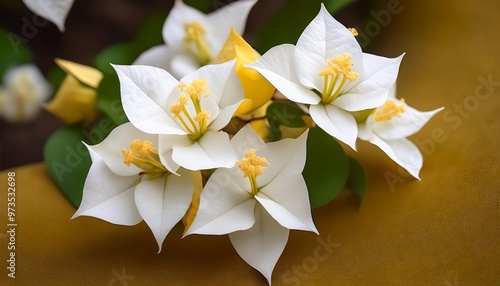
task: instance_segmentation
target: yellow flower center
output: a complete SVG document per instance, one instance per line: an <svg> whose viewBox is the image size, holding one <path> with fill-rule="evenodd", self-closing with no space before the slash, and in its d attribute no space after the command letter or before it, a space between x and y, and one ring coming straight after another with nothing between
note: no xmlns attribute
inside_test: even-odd
<svg viewBox="0 0 500 286"><path fill-rule="evenodd" d="M255 154L257 151L257 149L251 149L246 152L246 157L236 162L236 164L242 172L244 178L249 178L250 183L251 187L251 194L255 196L258 192L258 188L257 184L256 177L260 175L265 171L266 167L270 165L266 158L257 156Z"/></svg>
<svg viewBox="0 0 500 286"><path fill-rule="evenodd" d="M151 142L147 141L142 141L139 139L134 139L130 144L130 149L128 150L124 148L121 151L123 155L124 159L124 163L128 166L132 164L143 170L138 175L148 175L150 180L151 179L157 178L165 174L169 173L167 169L162 165L157 151L153 146Z"/></svg>
<svg viewBox="0 0 500 286"><path fill-rule="evenodd" d="M178 86L183 93L179 97L176 104L170 104L170 111L179 121L188 133L191 140L196 141L205 134L208 128L208 122L210 118L210 112L202 109L201 102L201 97L207 97L211 94L208 88L208 81L204 79L193 80L190 84L180 82ZM188 111L187 105L190 100L192 102L195 110L194 116Z"/></svg>
<svg viewBox="0 0 500 286"><path fill-rule="evenodd" d="M196 21L190 22L184 22L184 28L186 33L183 39L186 45L187 49L193 53L197 59L200 65L205 65L212 61L212 56L206 37L206 30L200 22Z"/></svg>
<svg viewBox="0 0 500 286"><path fill-rule="evenodd" d="M351 54L347 53L342 54L344 55L338 55L329 60L326 60L327 66L318 75L324 77L324 85L322 95L321 93L322 102L326 104L331 102L337 98L340 94L347 80L352 81L357 81L359 74L351 71L353 66Z"/></svg>
<svg viewBox="0 0 500 286"><path fill-rule="evenodd" d="M358 33L356 29L354 28L348 28L349 32L352 32L350 33L354 36L358 36Z"/></svg>
<svg viewBox="0 0 500 286"><path fill-rule="evenodd" d="M374 119L377 123L378 122L386 120L389 120L395 116L401 116L402 112L403 114L405 110L404 102L406 101L402 98L401 100L402 104L398 106L395 101L391 100L387 100L383 106L382 105L382 109L379 109L374 115Z"/></svg>

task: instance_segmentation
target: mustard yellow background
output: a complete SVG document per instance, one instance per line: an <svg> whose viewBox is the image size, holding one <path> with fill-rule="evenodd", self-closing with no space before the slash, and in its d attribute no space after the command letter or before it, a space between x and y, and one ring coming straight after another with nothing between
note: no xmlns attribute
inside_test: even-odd
<svg viewBox="0 0 500 286"><path fill-rule="evenodd" d="M400 1L401 8L384 27L379 21L380 36L372 26L370 40L377 40L377 54L393 57L405 52L398 82L398 97L404 97L409 105L421 110L429 110L442 106L447 108L430 121L427 126L411 139L419 145L424 156L424 166L421 173L422 182L412 179L378 149L368 144L360 143L358 153L349 152L365 167L368 178L368 193L360 208L353 197L346 193L332 203L312 212L321 236L292 230L288 244L274 271L272 285L500 285L500 154L500 99L500 2L495 0L481 1ZM226 236L191 236L181 240L181 227L177 226L166 239L163 251L158 255L156 241L144 223L134 227L115 226L97 219L84 217L69 221L75 210L56 188L44 164L40 163L15 169L17 182L17 264L16 279L7 278L7 253L6 244L7 172L0 174L0 230L0 285L267 285L265 279L238 257Z"/></svg>

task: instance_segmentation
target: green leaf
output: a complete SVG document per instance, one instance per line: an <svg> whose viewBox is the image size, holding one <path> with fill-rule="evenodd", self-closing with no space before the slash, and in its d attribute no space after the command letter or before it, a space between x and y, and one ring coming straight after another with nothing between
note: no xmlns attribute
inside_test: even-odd
<svg viewBox="0 0 500 286"><path fill-rule="evenodd" d="M280 122L276 120L268 120L269 124L269 134L268 139L270 142L274 142L278 141L282 139L282 133L280 127Z"/></svg>
<svg viewBox="0 0 500 286"><path fill-rule="evenodd" d="M346 183L346 187L352 191L358 198L361 203L365 197L367 184L366 183L366 178L365 173L361 165L353 158L349 157L349 173L348 178Z"/></svg>
<svg viewBox="0 0 500 286"><path fill-rule="evenodd" d="M104 117L97 122L89 130L80 125L74 125L66 126L53 133L46 142L44 149L44 159L50 173L62 192L74 206L78 207L81 202L84 184L91 164L91 159L88 150L82 142L84 142L89 145L94 145L102 142L116 126L110 118Z"/></svg>
<svg viewBox="0 0 500 286"><path fill-rule="evenodd" d="M111 65L112 64L129 65L133 63L136 58L140 55L140 51L138 51L133 43L120 43L111 46L103 50L97 57L95 61L95 66L101 71L105 74L111 74L115 73L115 72Z"/></svg>
<svg viewBox="0 0 500 286"><path fill-rule="evenodd" d="M90 156L87 149L82 142L85 138L82 132L82 127L78 125L72 125L64 127L53 133L47 141L44 148L44 158L50 173L62 192L74 206L78 207L81 202L84 183L91 164Z"/></svg>
<svg viewBox="0 0 500 286"><path fill-rule="evenodd" d="M309 197L312 208L320 207L330 202L338 196L343 189L347 180L349 169L349 161L342 147L335 139L318 127L310 128L307 143L307 157L305 167L303 173L309 192Z"/></svg>
<svg viewBox="0 0 500 286"><path fill-rule="evenodd" d="M24 39L0 27L0 85L5 73L8 69L16 66L32 62L32 57L31 53L27 47L23 43Z"/></svg>
<svg viewBox="0 0 500 286"><path fill-rule="evenodd" d="M216 1L210 0L185 0L184 3L189 6L193 7L198 10L206 13L210 11L211 10L219 8L225 5L226 4L231 3L231 0L214 0Z"/></svg>
<svg viewBox="0 0 500 286"><path fill-rule="evenodd" d="M48 72L47 77L52 86L53 90L57 91L64 80L67 74L66 72L59 67L57 66L55 66Z"/></svg>
<svg viewBox="0 0 500 286"><path fill-rule="evenodd" d="M262 54L274 46L285 43L295 44L305 28L319 12L321 3L324 2L325 6L329 12L333 14L338 11L346 5L352 2L354 0L290 0L287 4L266 23L262 27L255 39L254 48Z"/></svg>
<svg viewBox="0 0 500 286"><path fill-rule="evenodd" d="M305 114L300 108L294 105L288 103L280 102L274 102L269 105L266 111L266 114L269 121L276 121L280 124L288 127L297 128L304 127L308 124L303 120L301 116Z"/></svg>
<svg viewBox="0 0 500 286"><path fill-rule="evenodd" d="M128 121L128 120L121 104L120 85L118 77L115 73L111 74L105 74L99 85L97 89L98 96L97 97L97 108L113 121L115 125L119 125L124 123Z"/></svg>
<svg viewBox="0 0 500 286"><path fill-rule="evenodd" d="M141 52L145 51L150 48L154 46L164 44L162 33L163 26L167 15L166 13L158 13L150 16L144 21L139 30L133 42L137 50Z"/></svg>

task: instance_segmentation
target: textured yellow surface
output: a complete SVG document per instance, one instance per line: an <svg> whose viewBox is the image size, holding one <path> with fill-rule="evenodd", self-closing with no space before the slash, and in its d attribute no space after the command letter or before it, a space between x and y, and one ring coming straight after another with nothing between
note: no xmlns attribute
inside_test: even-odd
<svg viewBox="0 0 500 286"><path fill-rule="evenodd" d="M406 51L398 83L398 95L405 98L408 104L422 110L430 110L442 106L447 108L411 139L421 145L425 160L420 182L410 178L375 147L359 143L359 152L354 154L368 173L368 192L364 203L358 208L352 196L344 195L332 203L314 211L314 219L321 236L293 230L288 244L274 271L272 285L500 285L500 141L500 44L499 19L500 5L498 1L415 1L400 1L403 8L378 35L378 55L395 56ZM155 240L144 223L134 227L117 226L92 218L69 219L75 210L56 188L43 163L16 169L17 187L17 271L15 280L6 276L7 236L0 234L0 281L2 285L14 282L19 285L266 285L265 279L240 259L232 248L227 236L191 236L181 240L181 227L176 227L166 239L163 252L158 254ZM6 171L0 174L0 229L5 233L6 222Z"/></svg>

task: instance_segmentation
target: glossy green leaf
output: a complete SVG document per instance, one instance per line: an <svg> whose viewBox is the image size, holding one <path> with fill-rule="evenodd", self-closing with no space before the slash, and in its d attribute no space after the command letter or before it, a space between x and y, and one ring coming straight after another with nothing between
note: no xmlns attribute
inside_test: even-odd
<svg viewBox="0 0 500 286"><path fill-rule="evenodd" d="M262 27L255 39L254 48L261 53L264 53L272 47L280 44L287 43L296 44L299 37L305 28L318 13L320 9L320 4L324 1L325 6L332 15L346 5L352 2L352 0L290 0L287 4L266 23Z"/></svg>
<svg viewBox="0 0 500 286"><path fill-rule="evenodd" d="M362 202L365 196L367 187L366 180L366 176L364 171L361 165L353 158L349 157L349 173L348 178L346 183L346 187L352 191L356 195L360 202Z"/></svg>
<svg viewBox="0 0 500 286"><path fill-rule="evenodd" d="M83 142L89 145L94 145L102 142L117 125L109 118L103 117L89 129L85 128L81 125L74 125L66 126L53 133L46 142L44 149L44 159L51 175L62 192L74 206L78 207L81 202L84 184L91 164L91 159L88 151Z"/></svg>
<svg viewBox="0 0 500 286"><path fill-rule="evenodd" d="M313 208L319 207L330 202L338 196L345 186L349 172L349 161L341 145L332 137L318 127L310 128L307 143L307 155L306 164L303 173L308 188L310 203Z"/></svg>
<svg viewBox="0 0 500 286"><path fill-rule="evenodd" d="M274 102L268 106L266 112L267 117L269 121L277 121L281 125L288 127L297 128L304 127L308 124L303 120L301 116L306 114L299 108L295 105L283 102Z"/></svg>
<svg viewBox="0 0 500 286"><path fill-rule="evenodd" d="M128 120L121 104L120 85L118 77L115 73L111 74L105 74L99 85L97 89L98 96L97 97L97 105L98 109L102 112L114 122L114 124L119 125L124 123L128 121Z"/></svg>
<svg viewBox="0 0 500 286"><path fill-rule="evenodd" d="M25 45L26 39L23 38L0 27L0 84L2 80L6 71L10 68L27 63L32 62L32 57L31 53Z"/></svg>
<svg viewBox="0 0 500 286"><path fill-rule="evenodd" d="M95 66L101 71L105 74L110 74L115 73L113 68L112 68L111 64L128 65L132 64L135 60L140 54L140 51L138 51L133 43L120 43L111 46L103 50L97 57L95 61Z"/></svg>
<svg viewBox="0 0 500 286"><path fill-rule="evenodd" d="M60 189L73 205L77 207L81 204L84 182L91 164L90 156L87 149L82 142L85 138L81 125L73 125L64 127L53 133L46 142L44 149L44 159L51 175Z"/></svg>
<svg viewBox="0 0 500 286"><path fill-rule="evenodd" d="M282 133L280 127L281 123L277 120L268 120L269 126L269 132L268 139L270 142L274 142L278 141L282 139Z"/></svg>

